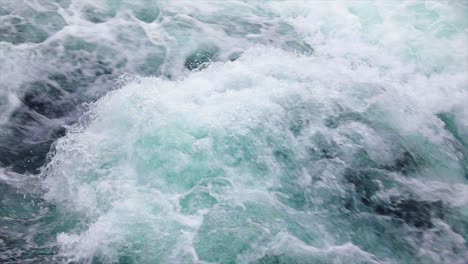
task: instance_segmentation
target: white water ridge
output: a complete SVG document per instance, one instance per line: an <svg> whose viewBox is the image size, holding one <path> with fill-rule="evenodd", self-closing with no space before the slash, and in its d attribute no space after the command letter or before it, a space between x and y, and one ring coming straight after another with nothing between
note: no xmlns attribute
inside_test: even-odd
<svg viewBox="0 0 468 264"><path fill-rule="evenodd" d="M10 69L10 77L24 72L23 80L0 75L10 89L0 91L2 114L0 141L1 160L0 187L4 191L0 213L0 259L8 263L438 263L465 263L468 258L468 45L468 7L464 1L440 2L404 1L369 2L261 1L25 1L24 6L6 0L4 20L13 21L9 30L37 33L0 35L0 68ZM48 12L46 24L36 17L14 25L13 17L30 12ZM47 60L58 51L63 55L44 69L31 65L30 56L37 55L40 60ZM45 155L30 162L22 162L38 155Z"/></svg>

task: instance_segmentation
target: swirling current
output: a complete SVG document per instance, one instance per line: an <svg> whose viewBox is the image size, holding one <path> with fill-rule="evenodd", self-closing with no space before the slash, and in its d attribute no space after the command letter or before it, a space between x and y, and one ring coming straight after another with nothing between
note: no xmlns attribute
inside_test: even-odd
<svg viewBox="0 0 468 264"><path fill-rule="evenodd" d="M467 1L373 1L135 0L0 0L0 263L19 263L162 263L343 264L352 263L465 264L468 258L468 7Z"/></svg>

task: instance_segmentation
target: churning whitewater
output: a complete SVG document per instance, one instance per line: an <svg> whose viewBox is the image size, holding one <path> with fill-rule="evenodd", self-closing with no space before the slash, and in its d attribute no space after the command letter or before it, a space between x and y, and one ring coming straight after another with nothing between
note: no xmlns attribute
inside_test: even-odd
<svg viewBox="0 0 468 264"><path fill-rule="evenodd" d="M257 264L302 263L445 263L464 264L468 258L468 7L467 1L361 1L337 2L314 1L106 0L28 0L20 1L0 0L0 263L206 263L253 263Z"/></svg>

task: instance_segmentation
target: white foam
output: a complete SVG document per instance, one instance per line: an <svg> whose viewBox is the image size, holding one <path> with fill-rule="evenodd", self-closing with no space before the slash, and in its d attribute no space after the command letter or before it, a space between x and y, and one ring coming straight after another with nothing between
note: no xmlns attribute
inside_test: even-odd
<svg viewBox="0 0 468 264"><path fill-rule="evenodd" d="M460 16L448 16L456 8L438 4L418 6L418 2L403 2L394 8L382 3L361 8L358 3L322 3L312 6L309 1L290 1L267 3L174 1L162 5L177 14L147 25L138 22L154 44L161 41L168 53L163 69L174 78L136 77L91 105L89 111L78 124L70 127L66 136L57 141L50 162L43 169L45 199L62 209L82 217L82 225L59 235L58 242L62 255L78 261L91 262L94 256L108 263L116 262L121 255L133 256L142 263L167 262L182 254L187 262L218 262L225 258L241 261L259 260L266 251L275 254L305 255L338 262L348 260L376 263L396 261L388 252L393 249L377 245L374 254L349 241L361 231L345 229L352 221L339 213L348 188L343 182L345 169L364 160L360 155L364 150L370 162L389 167L406 151L417 153L427 163L413 175L405 191L430 200L435 198L463 208L466 185L462 158L457 153L456 139L437 115L443 112L453 113L464 136L467 132L465 119L467 111L466 25L460 24ZM109 20L91 29L80 13L70 13L66 19L71 25L53 37L59 39L68 34L108 44L128 56L145 57L144 43L129 51L114 36L121 29L128 34L135 20L123 10ZM212 26L209 22L231 9L234 17L248 15L250 23L289 23L297 36L314 48L314 53L304 54L287 51L279 45L254 45L256 37L266 44L271 37L281 38L275 27L250 35L227 35L228 21ZM212 63L202 71L188 72L181 69L186 55L201 45L227 42L221 57L236 49L245 52L235 61ZM414 5L430 15L434 9L440 18L424 17L422 22L413 17ZM434 23L454 23L455 33L440 32L439 27L425 29ZM427 256L437 256L437 250L448 250L443 243L429 243ZM398 188L390 188L381 196L402 193ZM455 201L447 197L447 190L456 192ZM79 10L85 3L73 2L74 9ZM443 182L442 187L434 188L433 182ZM448 254L448 259L464 256ZM432 196L427 194L435 189L440 190ZM184 25L193 25L184 31Z"/></svg>

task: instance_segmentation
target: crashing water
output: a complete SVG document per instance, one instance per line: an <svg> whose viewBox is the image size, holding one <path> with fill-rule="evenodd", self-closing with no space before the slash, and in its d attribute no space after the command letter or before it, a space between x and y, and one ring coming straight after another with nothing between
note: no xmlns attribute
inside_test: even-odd
<svg viewBox="0 0 468 264"><path fill-rule="evenodd" d="M0 0L0 227L0 263L442 263L466 263L468 251L468 6L466 1L428 2L418 1L344 2L288 1L22 0Z"/></svg>

